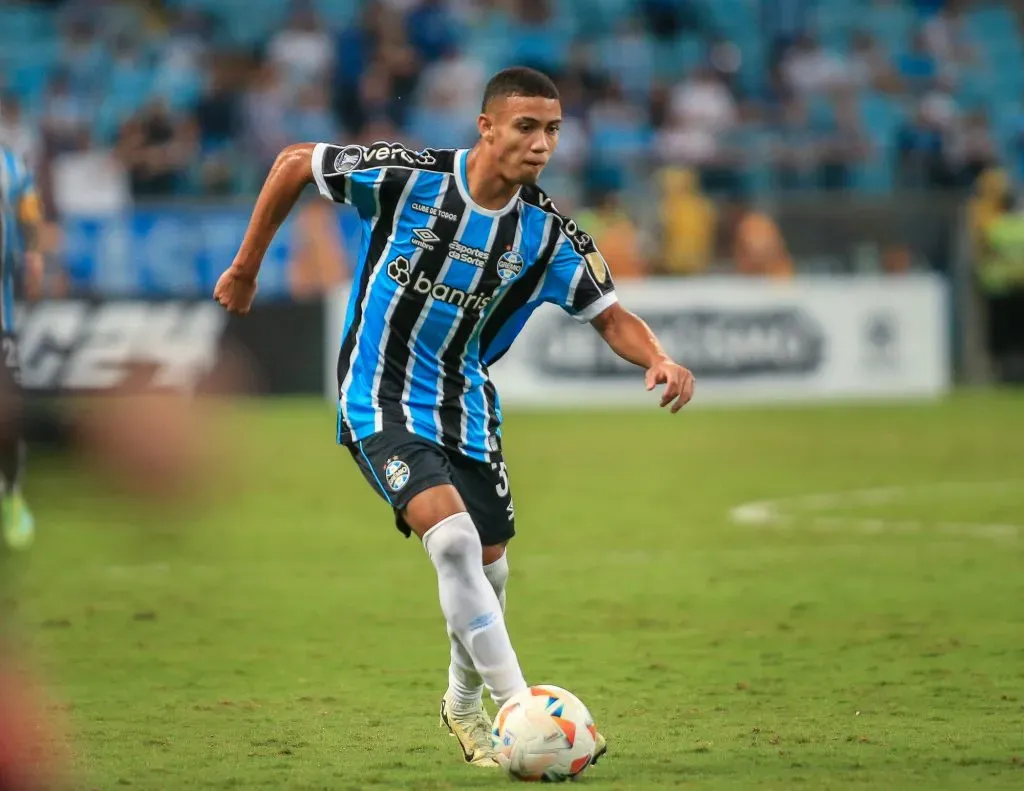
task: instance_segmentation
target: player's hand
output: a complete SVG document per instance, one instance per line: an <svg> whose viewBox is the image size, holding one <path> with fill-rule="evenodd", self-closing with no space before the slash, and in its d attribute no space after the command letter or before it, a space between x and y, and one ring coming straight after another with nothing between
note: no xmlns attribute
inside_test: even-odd
<svg viewBox="0 0 1024 791"><path fill-rule="evenodd" d="M214 297L216 301L226 308L229 312L243 315L249 312L257 290L257 283L255 277L239 273L233 265L225 271L219 278L214 290Z"/></svg>
<svg viewBox="0 0 1024 791"><path fill-rule="evenodd" d="M646 371L646 389L650 391L660 384L664 384L665 388L659 406L664 407L671 403L671 413L676 413L692 399L694 388L694 377L688 369L669 360L664 360L657 363Z"/></svg>

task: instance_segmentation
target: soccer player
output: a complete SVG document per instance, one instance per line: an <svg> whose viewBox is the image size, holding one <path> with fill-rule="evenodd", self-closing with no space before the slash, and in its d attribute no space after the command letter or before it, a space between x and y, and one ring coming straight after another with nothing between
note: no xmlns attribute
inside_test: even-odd
<svg viewBox="0 0 1024 791"><path fill-rule="evenodd" d="M467 762L494 767L490 720L481 701L484 684L498 706L527 686L503 619L508 571L505 547L514 534L513 500L501 443L502 412L487 369L506 352L533 311L543 303L554 303L582 322L590 322L615 352L645 369L647 390L663 383L661 404L676 412L693 396L693 375L668 357L646 324L619 305L608 266L589 236L558 210L536 182L557 146L561 113L558 90L547 76L518 66L499 72L488 82L478 123L480 139L470 150L427 149L417 152L384 141L370 145L297 144L287 147L277 158L260 193L238 253L215 287L214 298L230 311L245 314L254 300L260 263L274 235L306 185L314 182L323 198L355 207L363 223L362 249L348 305L338 364L338 442L346 446L371 487L394 509L397 527L404 535L417 534L436 570L440 600L451 644L448 687L441 701L441 720L459 740ZM597 758L608 749L599 735Z"/></svg>
<svg viewBox="0 0 1024 791"><path fill-rule="evenodd" d="M43 259L39 248L42 222L41 203L35 191L31 172L23 160L7 147L0 145L0 353L2 357L0 392L7 401L1 411L5 415L18 415L21 409L15 402L20 401L20 372L14 322L14 302L15 272L21 259L24 263L26 292L31 295L40 287L43 274ZM20 487L25 448L23 439L14 427L21 422L12 416L9 430L0 431L0 472L2 488L0 503L0 530L5 545L11 550L24 550L32 544L35 532L34 519L22 495Z"/></svg>

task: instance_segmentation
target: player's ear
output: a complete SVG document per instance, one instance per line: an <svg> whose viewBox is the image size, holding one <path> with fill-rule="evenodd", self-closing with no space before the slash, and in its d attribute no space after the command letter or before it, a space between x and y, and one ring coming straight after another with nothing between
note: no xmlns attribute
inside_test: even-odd
<svg viewBox="0 0 1024 791"><path fill-rule="evenodd" d="M492 120L487 113L481 113L478 117L478 130L481 137L489 143L493 143L494 139L494 125Z"/></svg>

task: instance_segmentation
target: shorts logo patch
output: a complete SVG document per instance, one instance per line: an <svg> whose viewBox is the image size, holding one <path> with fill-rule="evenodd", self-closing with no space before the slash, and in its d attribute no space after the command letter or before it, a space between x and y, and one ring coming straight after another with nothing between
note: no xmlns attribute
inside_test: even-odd
<svg viewBox="0 0 1024 791"><path fill-rule="evenodd" d="M595 251L586 255L585 258L590 269L595 279L599 285L603 285L608 279L608 267L603 257L600 253Z"/></svg>
<svg viewBox="0 0 1024 791"><path fill-rule="evenodd" d="M393 457L387 461L384 472L386 481L390 489L396 492L402 489L408 482L411 474L410 469L406 463L397 457Z"/></svg>
<svg viewBox="0 0 1024 791"><path fill-rule="evenodd" d="M497 263L497 272L503 281L507 282L518 276L521 272L525 263L523 256L518 251L510 250L501 255Z"/></svg>
<svg viewBox="0 0 1024 791"><path fill-rule="evenodd" d="M348 146L341 151L336 157L334 163L334 169L336 173L341 174L349 172L355 168L361 161L363 154L363 149L359 146Z"/></svg>

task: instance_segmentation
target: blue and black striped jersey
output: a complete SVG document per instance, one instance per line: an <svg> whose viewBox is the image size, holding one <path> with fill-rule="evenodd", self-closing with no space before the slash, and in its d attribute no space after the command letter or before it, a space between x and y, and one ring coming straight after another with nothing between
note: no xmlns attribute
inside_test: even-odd
<svg viewBox="0 0 1024 791"><path fill-rule="evenodd" d="M5 333L14 332L14 274L19 259L23 251L19 230L19 224L26 202L35 199L33 177L25 162L7 147L0 146L0 329Z"/></svg>
<svg viewBox="0 0 1024 791"><path fill-rule="evenodd" d="M364 235L344 322L338 366L338 442L351 443L388 427L401 427L469 457L487 461L500 447L501 407L487 369L509 348L534 310L543 303L557 304L580 321L589 321L617 300L611 275L592 238L559 211L539 188L524 185L502 210L487 210L475 204L468 192L466 173L467 150L412 150L383 141L367 147L317 144L311 165L319 191L327 199L352 205L360 215Z"/></svg>

